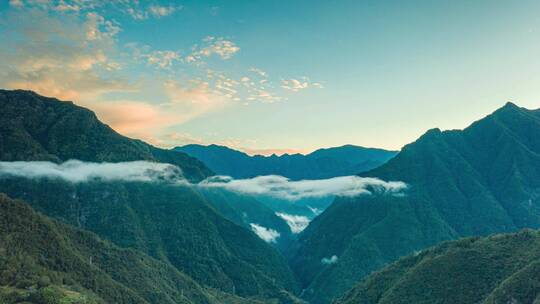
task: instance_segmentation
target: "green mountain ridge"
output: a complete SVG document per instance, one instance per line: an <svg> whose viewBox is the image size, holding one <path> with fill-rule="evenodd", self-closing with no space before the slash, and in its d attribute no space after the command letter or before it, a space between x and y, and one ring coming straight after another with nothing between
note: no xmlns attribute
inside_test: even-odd
<svg viewBox="0 0 540 304"><path fill-rule="evenodd" d="M513 234L499 234L481 238L469 238L443 243L434 247L406 257L365 278L341 299L335 302L336 304L431 303L459 303L464 304L483 303L538 303L540 299L540 281L538 275L540 268L540 232L528 230Z"/></svg>
<svg viewBox="0 0 540 304"><path fill-rule="evenodd" d="M540 111L523 109L509 103L492 114L463 130L441 131L437 129L431 129L416 141L404 147L401 152L383 166L360 175L385 180L399 180L407 183L409 187L404 197L361 196L353 199L339 198L304 231L292 252L291 265L298 277L302 279L303 297L314 304L327 303L353 286L357 281L403 256L444 241L462 237L514 231L527 227L538 228L540 223ZM337 256L336 263L329 265L321 263L322 258Z"/></svg>

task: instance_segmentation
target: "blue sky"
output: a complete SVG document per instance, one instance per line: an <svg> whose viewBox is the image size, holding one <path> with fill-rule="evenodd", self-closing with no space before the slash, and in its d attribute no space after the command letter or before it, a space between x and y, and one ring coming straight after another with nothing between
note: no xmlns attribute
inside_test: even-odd
<svg viewBox="0 0 540 304"><path fill-rule="evenodd" d="M99 117L121 133L167 147L189 143L219 143L250 152L310 151L317 148L350 144L398 149L434 126L444 129L463 128L509 101L531 108L540 107L539 71L540 31L539 3L535 1L373 1L178 1L11 0L0 4L0 82L1 87L32 89L42 94L76 102L95 111Z"/></svg>

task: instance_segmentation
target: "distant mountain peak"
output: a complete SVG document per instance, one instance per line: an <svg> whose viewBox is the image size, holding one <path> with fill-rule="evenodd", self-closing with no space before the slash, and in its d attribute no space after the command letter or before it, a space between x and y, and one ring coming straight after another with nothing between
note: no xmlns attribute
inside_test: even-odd
<svg viewBox="0 0 540 304"><path fill-rule="evenodd" d="M509 101L501 108L507 108L518 109L521 108L514 103L510 101Z"/></svg>

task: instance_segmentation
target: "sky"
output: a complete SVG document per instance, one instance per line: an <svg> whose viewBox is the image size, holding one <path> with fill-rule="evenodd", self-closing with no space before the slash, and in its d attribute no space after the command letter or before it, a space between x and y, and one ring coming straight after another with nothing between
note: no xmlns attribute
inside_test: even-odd
<svg viewBox="0 0 540 304"><path fill-rule="evenodd" d="M452 129L464 128L510 101L527 108L540 108L540 5L538 1L395 1L235 0L224 1L60 0L0 0L0 87L8 89L28 89L90 108L106 123L122 134L164 147L171 147L192 143L225 145L254 154L309 152L319 148L350 144L398 150L431 128Z"/></svg>

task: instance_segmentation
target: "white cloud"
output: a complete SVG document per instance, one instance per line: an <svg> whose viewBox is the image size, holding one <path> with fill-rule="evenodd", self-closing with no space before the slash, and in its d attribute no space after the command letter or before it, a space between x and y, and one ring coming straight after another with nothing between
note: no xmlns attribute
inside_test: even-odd
<svg viewBox="0 0 540 304"><path fill-rule="evenodd" d="M284 213L276 212L275 214L281 218L286 221L286 222L289 226L292 232L296 234L301 232L309 225L310 221L306 216L293 215Z"/></svg>
<svg viewBox="0 0 540 304"><path fill-rule="evenodd" d="M307 89L311 87L316 88L323 88L322 84L317 82L310 82L308 78L303 76L301 80L292 78L293 79L288 79L282 80L282 85L281 87L285 89L290 91L297 92L301 90Z"/></svg>
<svg viewBox="0 0 540 304"><path fill-rule="evenodd" d="M162 91L164 92L166 101L158 104L146 101L120 100L97 102L78 102L94 110L100 119L122 134L132 137L140 138L153 144L165 147L176 146L174 137L170 137L171 132L168 128L181 124L222 108L228 105L229 98L226 93L221 92L214 88L207 82L196 80L181 82L169 79L162 84Z"/></svg>
<svg viewBox="0 0 540 304"><path fill-rule="evenodd" d="M321 212L323 211L318 208L312 207L308 205L307 207L313 214L317 216L318 215L321 213L323 213Z"/></svg>
<svg viewBox="0 0 540 304"><path fill-rule="evenodd" d="M180 60L180 52L176 51L172 51L168 50L164 51L161 51L157 50L159 51L154 51L149 54L142 55L147 59L148 64L156 66L160 68L167 68L171 67L174 62Z"/></svg>
<svg viewBox="0 0 540 304"><path fill-rule="evenodd" d="M164 83L164 88L172 106L177 110L183 112L188 119L199 116L208 112L214 111L226 105L228 97L220 88L216 89L212 88L209 82L198 80L192 80L187 83L182 83L178 81L170 80Z"/></svg>
<svg viewBox="0 0 540 304"><path fill-rule="evenodd" d="M251 67L249 70L249 71L254 73L258 75L259 77L266 78L268 76L266 72L260 69L255 67Z"/></svg>
<svg viewBox="0 0 540 304"><path fill-rule="evenodd" d="M363 194L384 193L395 195L400 195L407 187L405 183L393 181L386 182L376 178L369 178L354 176L337 177L328 179L292 181L282 176L270 175L266 176L260 176L249 179L235 179L225 176L217 176L211 177L198 184L202 187L212 187L223 188L231 191L256 195L267 195L289 200L296 200L309 197L344 196L354 196Z"/></svg>
<svg viewBox="0 0 540 304"><path fill-rule="evenodd" d="M79 104L92 108L100 119L122 134L132 137L140 138L152 143L156 141L155 136L163 129L173 125L181 123L191 118L188 114L182 111L176 111L165 105L157 105L140 101L118 100L97 103L91 102L82 102Z"/></svg>
<svg viewBox="0 0 540 304"><path fill-rule="evenodd" d="M158 18L171 15L172 14L178 9L182 7L175 7L171 5L169 6L151 5L148 10L149 10L150 14Z"/></svg>
<svg viewBox="0 0 540 304"><path fill-rule="evenodd" d="M89 13L79 16L53 16L42 10L18 10L9 13L5 21L4 34L9 37L18 37L3 41L3 45L0 49L0 85L7 88L16 88L33 90L41 94L71 100L86 98L93 98L102 93L114 91L124 91L132 89L126 81L112 72L120 66L114 59L116 42L115 38L120 29L116 24L105 19L97 13Z"/></svg>
<svg viewBox="0 0 540 304"><path fill-rule="evenodd" d="M251 223L250 225L253 232L263 240L268 243L275 243L278 237L280 237L280 233L272 229L267 228L254 223Z"/></svg>
<svg viewBox="0 0 540 304"><path fill-rule="evenodd" d="M150 17L159 18L165 17L171 15L178 10L182 9L182 6L172 6L174 5L165 6L153 4L147 7L148 8L143 8L139 7L138 3L134 3L126 8L126 12L135 20L145 20Z"/></svg>
<svg viewBox="0 0 540 304"><path fill-rule="evenodd" d="M203 39L203 44L200 46L197 45L193 47L193 51L190 55L186 56L186 62L199 62L205 57L211 57L213 54L225 60L232 58L240 49L233 41L227 40L222 37L218 37L208 36Z"/></svg>
<svg viewBox="0 0 540 304"><path fill-rule="evenodd" d="M23 4L22 0L9 0L9 2L10 6L17 7L19 8L23 6Z"/></svg>
<svg viewBox="0 0 540 304"><path fill-rule="evenodd" d="M128 136L141 137L154 143L164 143L169 141L165 136L171 133L173 127L229 105L248 105L253 102L274 102L286 100L280 87L279 79L272 80L265 71L254 67L238 76L219 71L212 70L218 63L210 58L229 60L240 51L240 47L229 38L209 36L189 49L154 49L150 46L123 40L130 35L120 37L121 27L111 16L116 16L118 12L131 15L135 19L157 18L171 15L183 7L176 5L158 5L154 2L134 0L9 0L10 7L0 21L0 35L3 39L0 49L0 86L9 89L28 89L44 95L72 101L96 111L98 115L114 128ZM138 100L142 95L153 99Z"/></svg>
<svg viewBox="0 0 540 304"><path fill-rule="evenodd" d="M339 258L335 255L334 255L329 258L326 257L321 259L321 263L327 265L329 265L337 263L338 259Z"/></svg>
<svg viewBox="0 0 540 304"><path fill-rule="evenodd" d="M179 168L169 164L144 161L138 161L115 163L98 163L84 162L76 160L70 160L60 164L42 161L30 161L0 162L0 177L18 177L34 179L45 178L59 179L74 183L87 182L91 180L116 181L141 181L145 182L158 181L173 181L179 183L186 183Z"/></svg>

